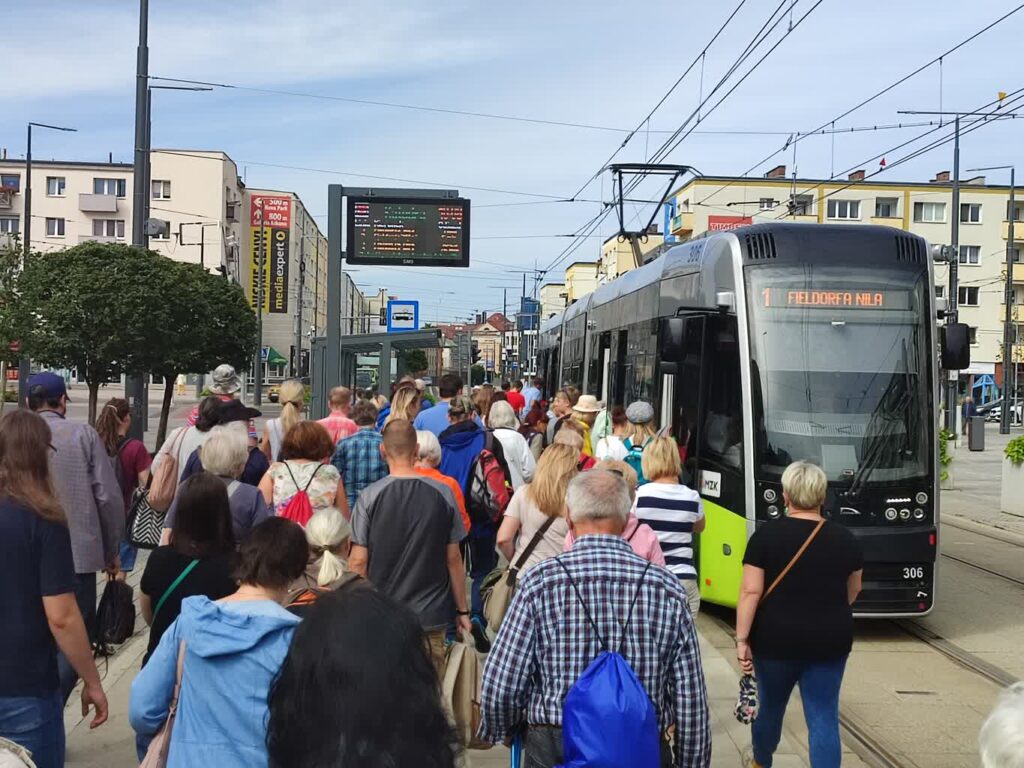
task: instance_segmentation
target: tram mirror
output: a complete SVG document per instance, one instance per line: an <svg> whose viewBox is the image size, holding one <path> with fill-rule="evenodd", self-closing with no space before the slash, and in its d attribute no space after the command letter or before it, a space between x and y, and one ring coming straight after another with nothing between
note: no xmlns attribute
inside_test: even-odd
<svg viewBox="0 0 1024 768"><path fill-rule="evenodd" d="M970 367L970 340L969 325L962 323L952 323L941 327L941 367L946 370L962 370Z"/></svg>

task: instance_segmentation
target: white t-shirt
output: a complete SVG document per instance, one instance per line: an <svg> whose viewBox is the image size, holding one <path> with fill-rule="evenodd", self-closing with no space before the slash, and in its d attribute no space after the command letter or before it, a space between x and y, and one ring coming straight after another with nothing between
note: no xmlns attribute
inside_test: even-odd
<svg viewBox="0 0 1024 768"><path fill-rule="evenodd" d="M594 449L594 457L599 461L604 459L625 460L628 454L621 437L614 435L609 435L600 439Z"/></svg>
<svg viewBox="0 0 1024 768"><path fill-rule="evenodd" d="M698 492L684 485L649 482L639 487L634 504L634 511L641 522L647 524L655 531L664 554L667 568L680 578L697 578L693 560L693 527L704 517L703 502Z"/></svg>
<svg viewBox="0 0 1024 768"><path fill-rule="evenodd" d="M514 554L511 563L516 563L536 532L544 525L548 518L532 501L529 496L529 485L516 490L504 515L520 522L520 528ZM567 521L563 517L556 520L548 529L520 570L520 575L536 564L562 553L568 529Z"/></svg>

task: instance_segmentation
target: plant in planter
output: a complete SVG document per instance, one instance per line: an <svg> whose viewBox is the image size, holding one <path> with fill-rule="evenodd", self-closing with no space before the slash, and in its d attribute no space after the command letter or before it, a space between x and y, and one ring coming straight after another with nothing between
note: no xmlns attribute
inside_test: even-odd
<svg viewBox="0 0 1024 768"><path fill-rule="evenodd" d="M940 481L944 482L950 479L949 467L953 460L953 456L949 450L949 442L955 439L954 434L946 429L940 429L939 451Z"/></svg>
<svg viewBox="0 0 1024 768"><path fill-rule="evenodd" d="M1004 459L1002 471L1001 494L1001 511L1019 516L1024 516L1024 436L1019 436L1009 441L1004 451Z"/></svg>

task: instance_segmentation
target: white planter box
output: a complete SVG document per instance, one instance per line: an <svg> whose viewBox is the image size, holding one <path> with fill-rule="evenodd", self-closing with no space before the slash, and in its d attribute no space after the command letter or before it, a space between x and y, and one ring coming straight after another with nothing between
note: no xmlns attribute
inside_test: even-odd
<svg viewBox="0 0 1024 768"><path fill-rule="evenodd" d="M1001 510L1006 513L1024 517L1024 464L1017 466L1013 465L1009 460L1004 458L1002 465L1001 496Z"/></svg>

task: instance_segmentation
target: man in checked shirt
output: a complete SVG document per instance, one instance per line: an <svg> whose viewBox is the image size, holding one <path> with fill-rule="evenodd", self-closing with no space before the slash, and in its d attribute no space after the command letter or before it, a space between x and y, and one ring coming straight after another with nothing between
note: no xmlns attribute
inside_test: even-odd
<svg viewBox="0 0 1024 768"><path fill-rule="evenodd" d="M591 626L559 560L571 574L601 634L609 643L618 644L629 608L647 565L620 536L628 517L631 500L623 478L609 472L594 470L579 474L569 485L567 496L568 516L576 541L570 551L532 567L523 577L487 661L482 685L480 738L497 743L508 739L525 725L525 753L532 759L523 764L554 767L562 762L562 708L567 692L602 649L595 629ZM663 749L663 765L684 768L705 768L710 764L711 738L707 697L696 631L680 581L664 568L652 565L643 580L628 631L623 655L651 698L664 734L674 725L674 758L666 742Z"/></svg>

